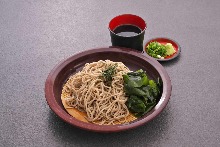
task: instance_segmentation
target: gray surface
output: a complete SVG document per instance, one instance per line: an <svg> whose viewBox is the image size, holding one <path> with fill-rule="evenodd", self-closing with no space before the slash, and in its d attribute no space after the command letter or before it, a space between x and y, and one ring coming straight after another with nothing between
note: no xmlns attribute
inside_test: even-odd
<svg viewBox="0 0 220 147"><path fill-rule="evenodd" d="M220 0L215 0L210 1L206 0L183 1L171 0L115 1L88 0L86 1L79 1L68 0L62 1L54 0L25 0L16 1L0 0L0 91L1 95L0 110L0 146L54 146L141 146L216 146L220 146L220 45L219 41L220 35ZM148 26L145 37L145 41L151 38L164 36L174 39L181 45L182 49L181 55L176 60L166 63L162 63L171 78L173 89L171 99L165 109L156 119L145 125L133 130L119 133L107 134L92 133L75 128L65 123L56 116L50 109L45 101L44 88L44 83L48 74L53 67L62 60L80 51L92 48L101 47L105 47L111 45L109 33L107 28L109 20L115 16L124 13L132 13L140 16L147 22Z"/></svg>

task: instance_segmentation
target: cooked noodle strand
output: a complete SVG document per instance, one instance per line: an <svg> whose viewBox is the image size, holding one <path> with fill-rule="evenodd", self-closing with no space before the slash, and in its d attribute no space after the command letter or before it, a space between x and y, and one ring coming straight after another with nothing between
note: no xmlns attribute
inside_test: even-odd
<svg viewBox="0 0 220 147"><path fill-rule="evenodd" d="M98 124L103 125L117 124L126 122L126 118L129 114L129 111L125 103L127 101L127 97L125 95L123 88L123 79L122 75L130 71L123 63L119 62L113 62L109 60L100 60L97 62L87 63L82 70L69 78L69 82L66 83L63 88L63 92L70 94L65 99L67 106L71 108L75 108L81 111L86 113L86 119L90 122ZM116 68L116 72L112 79L111 85L106 86L101 76L103 71L109 67L114 65L117 64Z"/></svg>

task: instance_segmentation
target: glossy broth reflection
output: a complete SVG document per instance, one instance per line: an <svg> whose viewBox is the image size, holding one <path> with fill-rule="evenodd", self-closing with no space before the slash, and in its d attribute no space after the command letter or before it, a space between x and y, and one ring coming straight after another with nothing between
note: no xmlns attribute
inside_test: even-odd
<svg viewBox="0 0 220 147"><path fill-rule="evenodd" d="M117 27L113 30L114 33L120 36L127 37L135 36L139 34L140 32L141 34L141 29L139 27L132 25L121 25Z"/></svg>

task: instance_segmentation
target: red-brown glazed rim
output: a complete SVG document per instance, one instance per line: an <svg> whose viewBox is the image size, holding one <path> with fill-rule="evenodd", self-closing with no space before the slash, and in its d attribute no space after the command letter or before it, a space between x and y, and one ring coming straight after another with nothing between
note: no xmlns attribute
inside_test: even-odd
<svg viewBox="0 0 220 147"><path fill-rule="evenodd" d="M139 16L132 14L121 14L123 15L119 15L113 18L109 23L109 28L108 26L109 31L113 33L114 34L115 34L114 31L115 28L119 26L128 24L136 26L140 28L141 30L141 31L138 35L143 33L146 29L147 27L147 23Z"/></svg>
<svg viewBox="0 0 220 147"><path fill-rule="evenodd" d="M116 48L112 47L110 48L100 48L87 50L74 55L62 61L56 66L52 69L47 78L45 84L45 94L46 100L51 109L63 120L68 123L72 125L80 128L86 130L98 132L117 132L135 128L144 124L148 122L160 114L167 104L171 95L171 82L169 77L166 71L161 64L155 60L151 58L149 58L134 50L125 48ZM74 61L81 62L86 56L87 61L89 57L93 58L93 56L101 54L107 55L112 55L112 56L116 55L123 56L120 58L127 58L127 59L131 58L131 61L135 62L131 64L136 64L136 62L142 61L141 65L142 64L148 64L150 67L152 64L152 71L156 70L160 76L163 82L163 92L160 100L153 110L152 110L146 115L132 122L127 124L115 125L98 125L90 123L86 123L78 120L71 116L67 113L62 105L63 104L55 99L60 99L60 97L57 93L57 82L61 79L57 79L58 75L60 76L60 72L66 70L70 64L76 62ZM60 80L65 83L66 78ZM64 75L66 73L61 73Z"/></svg>

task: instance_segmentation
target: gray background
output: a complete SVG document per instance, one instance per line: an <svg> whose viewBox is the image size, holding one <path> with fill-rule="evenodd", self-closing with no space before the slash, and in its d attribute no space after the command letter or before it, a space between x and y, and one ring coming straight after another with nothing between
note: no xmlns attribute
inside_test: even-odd
<svg viewBox="0 0 220 147"><path fill-rule="evenodd" d="M1 0L0 3L0 94L0 146L54 146L142 146L188 146L212 146L216 147L220 145L220 41L220 0L192 0L188 1L176 0L148 0L134 1L130 0L124 1L112 0L114 1L90 0L21 0L17 1ZM145 36L145 42L151 38L160 37L168 37L174 39L181 45L182 49L181 55L175 60L162 64L167 71L172 81L173 90L171 98L165 110L155 119L149 123L136 129L120 133L106 134L87 132L71 126L59 119L50 109L47 104L45 99L44 88L45 81L51 69L62 60L80 51L100 47L108 47L111 43L108 28L108 21L115 16L124 13L131 13L141 16L147 23L148 27Z"/></svg>

